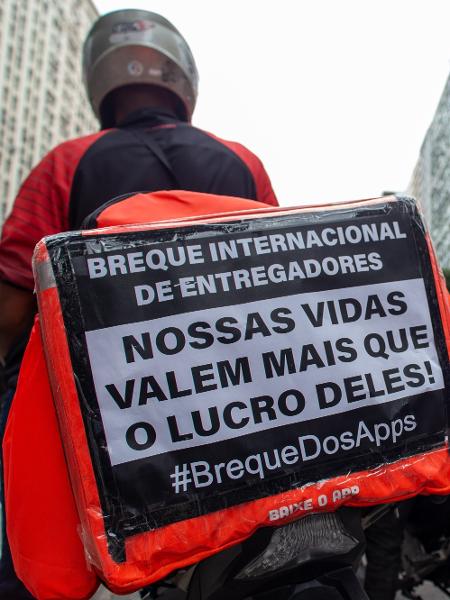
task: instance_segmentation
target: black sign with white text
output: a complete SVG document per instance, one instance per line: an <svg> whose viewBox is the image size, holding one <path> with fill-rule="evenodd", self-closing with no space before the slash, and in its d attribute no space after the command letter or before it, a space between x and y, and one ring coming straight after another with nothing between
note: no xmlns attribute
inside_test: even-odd
<svg viewBox="0 0 450 600"><path fill-rule="evenodd" d="M47 243L58 287L90 446L106 513L113 516L113 527L122 537L348 472L368 468L445 445L450 384L448 361L424 229L411 199L401 200L349 209L340 208L154 231L73 235L68 239L50 238Z"/></svg>

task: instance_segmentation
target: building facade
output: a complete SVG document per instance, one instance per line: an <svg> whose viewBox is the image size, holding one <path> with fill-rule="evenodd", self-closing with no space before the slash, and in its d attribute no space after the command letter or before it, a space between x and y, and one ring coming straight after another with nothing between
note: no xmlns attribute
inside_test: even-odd
<svg viewBox="0 0 450 600"><path fill-rule="evenodd" d="M431 124L424 139L419 156L408 190L410 194L420 200L431 232L431 236L441 265L444 269L450 270L450 76L449 76Z"/></svg>
<svg viewBox="0 0 450 600"><path fill-rule="evenodd" d="M83 40L90 26L99 14L91 0L0 0L0 227L8 213L21 183L33 166L54 146L59 142L97 130L98 125L86 98L81 76L81 56Z"/></svg>

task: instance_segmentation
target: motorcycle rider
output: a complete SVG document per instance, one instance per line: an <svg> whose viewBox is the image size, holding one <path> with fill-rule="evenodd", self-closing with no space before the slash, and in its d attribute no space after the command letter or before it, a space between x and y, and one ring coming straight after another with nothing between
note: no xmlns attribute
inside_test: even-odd
<svg viewBox="0 0 450 600"><path fill-rule="evenodd" d="M163 16L144 10L129 9L116 11L102 16L94 23L85 41L83 52L84 80L91 105L101 124L99 132L63 143L52 150L31 172L19 191L11 213L4 225L0 245L0 358L4 373L3 416L0 432L2 437L20 365L35 310L31 258L35 244L44 236L79 227L87 215L113 197L132 192L171 189L183 189L246 198L277 206L277 201L261 161L245 147L235 142L226 141L193 126L191 120L198 93L198 73L190 48L177 29ZM4 542L0 570L0 598L31 598L15 576L9 552Z"/></svg>

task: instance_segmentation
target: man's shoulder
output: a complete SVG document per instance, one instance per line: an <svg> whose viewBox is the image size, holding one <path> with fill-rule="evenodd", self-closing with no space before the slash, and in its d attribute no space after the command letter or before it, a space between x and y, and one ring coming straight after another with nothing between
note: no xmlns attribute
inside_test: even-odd
<svg viewBox="0 0 450 600"><path fill-rule="evenodd" d="M112 130L103 130L96 132L61 142L53 148L49 154L52 154L56 156L61 155L70 155L84 153L89 148L98 140L108 134Z"/></svg>
<svg viewBox="0 0 450 600"><path fill-rule="evenodd" d="M57 180L66 182L72 179L75 171L81 160L88 150L101 138L106 134L108 130L98 132L64 141L55 146L45 155L41 159L33 168L22 186L27 187L31 182L34 186L37 180L47 182L50 186L59 181ZM51 173L51 178L47 177Z"/></svg>
<svg viewBox="0 0 450 600"><path fill-rule="evenodd" d="M258 156L251 151L248 147L241 143L236 141L225 139L210 132L205 130L199 130L211 138L215 140L220 144L225 147L239 157L247 166L258 169L262 167L262 163Z"/></svg>
<svg viewBox="0 0 450 600"><path fill-rule="evenodd" d="M240 142L223 138L209 131L203 130L199 130L201 131L215 140L224 146L233 151L240 156L250 157L255 160L260 161L256 154L250 150L247 146Z"/></svg>
<svg viewBox="0 0 450 600"><path fill-rule="evenodd" d="M253 176L257 190L257 199L265 203L277 206L278 202L274 193L268 176L261 159L244 145L238 142L224 139L204 130L204 133L212 138L225 147L242 161Z"/></svg>

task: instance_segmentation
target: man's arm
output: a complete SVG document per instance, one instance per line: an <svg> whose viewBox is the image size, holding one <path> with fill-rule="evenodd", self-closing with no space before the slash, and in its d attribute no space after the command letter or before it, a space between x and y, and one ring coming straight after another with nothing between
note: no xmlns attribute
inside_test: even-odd
<svg viewBox="0 0 450 600"><path fill-rule="evenodd" d="M15 343L29 329L35 310L35 301L33 295L34 284L31 265L31 259L34 247L38 240L45 235L60 230L64 217L63 209L64 205L59 196L59 191L53 183L56 167L53 153L50 153L33 169L21 187L15 201L11 212L4 224L0 244L0 363L4 363L5 359Z"/></svg>
<svg viewBox="0 0 450 600"><path fill-rule="evenodd" d="M13 343L27 328L36 309L34 296L31 291L19 288L5 282L0 281L0 361L4 362L5 358Z"/></svg>
<svg viewBox="0 0 450 600"><path fill-rule="evenodd" d="M4 224L0 244L0 360L3 360L17 338L29 328L36 308L33 296L34 283L31 264L34 247L42 237L54 234L69 229L68 216L70 192L74 174L80 159L86 151L104 132L99 133L63 143L47 154L31 172L22 185L15 200L12 210Z"/></svg>

